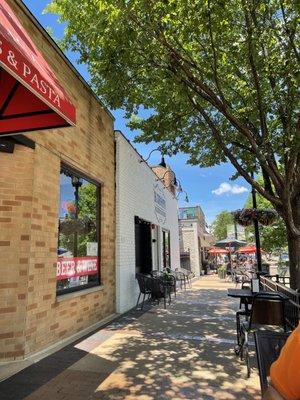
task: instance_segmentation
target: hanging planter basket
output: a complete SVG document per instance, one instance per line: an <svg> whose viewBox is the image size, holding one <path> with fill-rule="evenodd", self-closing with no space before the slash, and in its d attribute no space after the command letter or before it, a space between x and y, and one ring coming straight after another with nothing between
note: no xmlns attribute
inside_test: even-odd
<svg viewBox="0 0 300 400"><path fill-rule="evenodd" d="M94 228L95 230L95 222L88 219L84 220L85 219L64 219L59 222L59 229L60 233L67 235L70 235L75 233L80 234L86 234L90 233Z"/></svg>
<svg viewBox="0 0 300 400"><path fill-rule="evenodd" d="M247 226L251 226L256 219L259 223L265 226L272 225L277 219L278 215L275 210L269 209L241 209L243 210L238 210L233 213L234 219L238 224L247 227Z"/></svg>
<svg viewBox="0 0 300 400"><path fill-rule="evenodd" d="M257 212L257 218L258 222L265 226L267 226L271 225L277 220L278 216L277 212L275 210L269 209L258 209Z"/></svg>
<svg viewBox="0 0 300 400"><path fill-rule="evenodd" d="M253 223L254 218L256 218L256 210L252 209L241 209L243 210L238 210L234 212L234 218L235 220L238 224L246 227L247 226L251 226Z"/></svg>

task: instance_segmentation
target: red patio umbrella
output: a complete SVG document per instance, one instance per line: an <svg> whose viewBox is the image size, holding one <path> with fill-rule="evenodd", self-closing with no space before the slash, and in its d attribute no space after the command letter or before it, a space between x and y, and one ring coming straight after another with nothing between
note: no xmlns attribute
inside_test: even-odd
<svg viewBox="0 0 300 400"><path fill-rule="evenodd" d="M255 245L248 245L243 247L242 247L237 250L236 253L239 253L252 254L256 253L257 250ZM261 253L265 253L267 252L262 249L261 248Z"/></svg>
<svg viewBox="0 0 300 400"><path fill-rule="evenodd" d="M219 248L213 247L215 248L211 248L208 252L209 254L216 255L228 254L229 252L229 251L225 249Z"/></svg>

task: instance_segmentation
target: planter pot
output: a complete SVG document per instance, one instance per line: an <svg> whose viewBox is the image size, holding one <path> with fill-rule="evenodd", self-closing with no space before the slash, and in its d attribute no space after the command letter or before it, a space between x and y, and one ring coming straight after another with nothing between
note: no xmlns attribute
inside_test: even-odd
<svg viewBox="0 0 300 400"><path fill-rule="evenodd" d="M218 274L219 279L225 279L226 277L226 271L224 270L220 270L219 269Z"/></svg>

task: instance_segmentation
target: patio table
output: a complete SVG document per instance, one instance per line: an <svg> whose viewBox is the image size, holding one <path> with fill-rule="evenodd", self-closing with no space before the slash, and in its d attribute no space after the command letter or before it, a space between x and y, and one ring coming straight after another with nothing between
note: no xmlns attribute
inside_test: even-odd
<svg viewBox="0 0 300 400"><path fill-rule="evenodd" d="M251 304L254 297L258 293L254 292L253 292L249 289L237 289L231 288L233 289L228 289L228 296L231 297L235 298L239 298L244 301L243 302L245 305L245 312L248 313L249 311L248 305ZM279 295L283 300L287 301L290 299L285 294L278 292L273 292L261 290L260 291L259 293L273 294L275 293Z"/></svg>

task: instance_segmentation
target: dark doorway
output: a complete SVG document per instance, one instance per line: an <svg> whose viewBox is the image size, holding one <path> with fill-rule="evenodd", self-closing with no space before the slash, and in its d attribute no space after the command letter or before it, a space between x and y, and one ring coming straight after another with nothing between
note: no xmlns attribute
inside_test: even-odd
<svg viewBox="0 0 300 400"><path fill-rule="evenodd" d="M180 264L181 268L191 271L190 258L190 252L188 251L184 252L181 252L180 255Z"/></svg>
<svg viewBox="0 0 300 400"><path fill-rule="evenodd" d="M152 269L152 259L151 236L151 224L148 222L138 217L135 217L135 244L136 266L136 272L140 273L149 274Z"/></svg>

